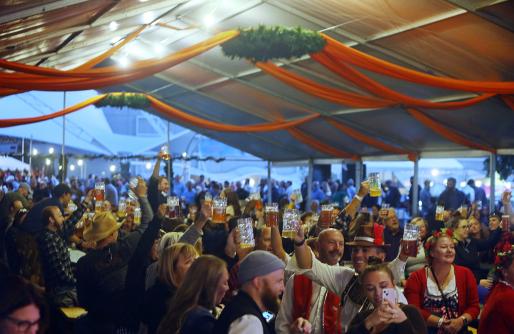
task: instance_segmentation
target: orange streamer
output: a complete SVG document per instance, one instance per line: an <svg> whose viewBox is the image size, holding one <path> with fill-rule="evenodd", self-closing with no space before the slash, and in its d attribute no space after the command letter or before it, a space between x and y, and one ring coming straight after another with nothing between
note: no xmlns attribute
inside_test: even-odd
<svg viewBox="0 0 514 334"><path fill-rule="evenodd" d="M417 120L440 135L453 142L463 146L472 148L491 152L496 153L495 149L488 146L476 143L458 134L453 130L449 129L435 121L431 118L420 111L413 108L406 108L407 112Z"/></svg>
<svg viewBox="0 0 514 334"><path fill-rule="evenodd" d="M227 132L266 132L282 130L297 126L319 117L319 114L313 114L297 120L285 122L281 121L264 124L244 125L239 126L235 125L230 125L211 121L200 118L181 111L160 101L152 96L147 95L152 107L165 115L205 129Z"/></svg>
<svg viewBox="0 0 514 334"><path fill-rule="evenodd" d="M331 71L362 88L367 90L383 98L395 101L411 106L441 109L455 109L467 107L479 103L496 95L497 94L486 94L463 101L453 102L433 102L415 98L399 93L382 85L339 60L334 60L332 56L324 50L322 52L311 55L311 58L317 61Z"/></svg>
<svg viewBox="0 0 514 334"><path fill-rule="evenodd" d="M354 129L340 122L330 118L324 117L325 121L326 121L334 127L338 129L347 135L353 138L366 144L380 149L387 152L399 154L406 154L410 153L404 150L387 144L373 138L365 135Z"/></svg>
<svg viewBox="0 0 514 334"><path fill-rule="evenodd" d="M462 80L444 77L440 77L415 71L380 59L369 55L347 46L332 38L324 34L322 34L327 41L324 51L341 60L371 71L400 79L420 84L449 89L484 93L501 94L514 94L514 82L499 82Z"/></svg>
<svg viewBox="0 0 514 334"><path fill-rule="evenodd" d="M331 156L338 158L357 160L359 159L359 156L354 154L343 151L321 142L311 136L307 135L301 131L295 128L288 129L288 131L291 135L299 141L319 151Z"/></svg>
<svg viewBox="0 0 514 334"><path fill-rule="evenodd" d="M51 119L63 116L74 112L84 108L88 106L98 102L105 98L108 94L102 94L97 96L96 96L54 113L49 114L35 117L22 118L12 119L8 119L0 120L0 126L1 128L34 123L40 122Z"/></svg>
<svg viewBox="0 0 514 334"><path fill-rule="evenodd" d="M503 95L501 97L504 102L508 106L514 111L514 97L512 96Z"/></svg>
<svg viewBox="0 0 514 334"><path fill-rule="evenodd" d="M86 73L84 72L75 72L71 77L59 78L48 78L32 79L22 78L15 80L0 80L0 86L9 89L34 90L59 91L64 90L81 90L92 89L124 83L140 79L154 74L180 63L206 51L220 44L233 38L238 35L238 31L229 31L217 35L205 41L179 51L160 60L145 60L135 63L133 70L120 72L116 67L108 67L88 70L87 73L91 73L91 77L81 78L75 78L73 75ZM0 95L5 92L0 90Z"/></svg>
<svg viewBox="0 0 514 334"><path fill-rule="evenodd" d="M395 105L396 102L384 100L379 98L366 96L348 92L317 83L311 80L290 72L271 63L263 63L259 62L255 65L265 72L286 83L304 92L328 101L356 108L381 108Z"/></svg>

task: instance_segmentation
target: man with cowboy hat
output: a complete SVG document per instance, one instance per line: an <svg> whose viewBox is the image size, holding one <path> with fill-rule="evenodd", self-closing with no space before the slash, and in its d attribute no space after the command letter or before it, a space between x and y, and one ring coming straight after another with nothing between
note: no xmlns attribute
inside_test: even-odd
<svg viewBox="0 0 514 334"><path fill-rule="evenodd" d="M121 311L123 309L125 281L128 265L138 245L140 239L153 217L153 213L147 198L147 188L143 179L139 178L138 184L134 191L138 198L142 213L141 223L136 230L127 234L124 238L118 239L118 231L122 224L117 222L116 218L109 212L103 212L95 215L92 223L84 229L84 240L96 243L96 247L77 261L77 288L79 303L88 310L86 325L89 332L102 333L110 333L114 331L116 323L122 316Z"/></svg>
<svg viewBox="0 0 514 334"><path fill-rule="evenodd" d="M384 248L388 246L384 241L383 235L384 227L371 221L369 213L361 213L356 219L357 224L355 236L352 242L347 243L352 247L352 267L342 266L330 266L321 262L312 256L311 252L305 245L303 230L299 230L295 238L295 252L298 268L292 268L312 279L340 296L342 305L341 317L343 332L345 332L354 316L362 309L372 306L363 295L357 275L366 268L369 259L374 258L378 262L383 262L385 258L385 252ZM395 281L399 282L404 275L405 264L408 256L400 252L399 256L388 265L393 273ZM401 302L408 303L402 293L398 291Z"/></svg>

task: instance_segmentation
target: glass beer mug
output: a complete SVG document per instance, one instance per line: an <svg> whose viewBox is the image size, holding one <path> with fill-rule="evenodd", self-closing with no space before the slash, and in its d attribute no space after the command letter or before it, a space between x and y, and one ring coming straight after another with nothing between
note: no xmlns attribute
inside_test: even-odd
<svg viewBox="0 0 514 334"><path fill-rule="evenodd" d="M226 222L226 212L227 202L225 198L215 198L213 202L213 213L212 222L215 223L221 224Z"/></svg>
<svg viewBox="0 0 514 334"><path fill-rule="evenodd" d="M279 211L278 207L278 203L273 203L265 206L266 224L269 227L278 226L278 215Z"/></svg>
<svg viewBox="0 0 514 334"><path fill-rule="evenodd" d="M253 219L251 218L241 218L237 220L238 228L240 235L240 241L241 239L240 247L243 248L253 248L255 245L255 241L253 233Z"/></svg>
<svg viewBox="0 0 514 334"><path fill-rule="evenodd" d="M284 209L283 220L283 224L282 237L291 239L295 239L294 238L300 226L300 217L297 210L293 209L286 209L285 211Z"/></svg>
<svg viewBox="0 0 514 334"><path fill-rule="evenodd" d="M380 174L378 173L370 173L369 176L368 180L370 189L370 193L369 193L371 197L380 197L382 193L381 188L380 178Z"/></svg>

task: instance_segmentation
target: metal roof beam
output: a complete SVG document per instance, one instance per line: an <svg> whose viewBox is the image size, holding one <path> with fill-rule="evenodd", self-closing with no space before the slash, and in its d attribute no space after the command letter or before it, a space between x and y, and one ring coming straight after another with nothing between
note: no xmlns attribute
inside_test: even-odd
<svg viewBox="0 0 514 334"><path fill-rule="evenodd" d="M463 9L483 19L501 27L511 32L514 32L514 27L512 22L507 22L493 15L487 13L479 10L493 5L502 3L508 0L471 0L473 1L465 0L445 0L446 2Z"/></svg>
<svg viewBox="0 0 514 334"><path fill-rule="evenodd" d="M0 17L0 24L1 24L21 19L36 15L41 14L74 5L82 3L88 0L61 0L59 1L54 1L50 3L32 7L24 10L12 12L13 13L2 15Z"/></svg>

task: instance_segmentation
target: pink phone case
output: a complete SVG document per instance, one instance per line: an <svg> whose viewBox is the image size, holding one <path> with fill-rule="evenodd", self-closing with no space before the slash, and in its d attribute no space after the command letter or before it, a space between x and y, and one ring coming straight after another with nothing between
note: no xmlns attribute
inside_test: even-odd
<svg viewBox="0 0 514 334"><path fill-rule="evenodd" d="M387 300L391 302L393 304L397 304L398 302L398 295L396 289L392 288L386 288L382 290L382 300Z"/></svg>

